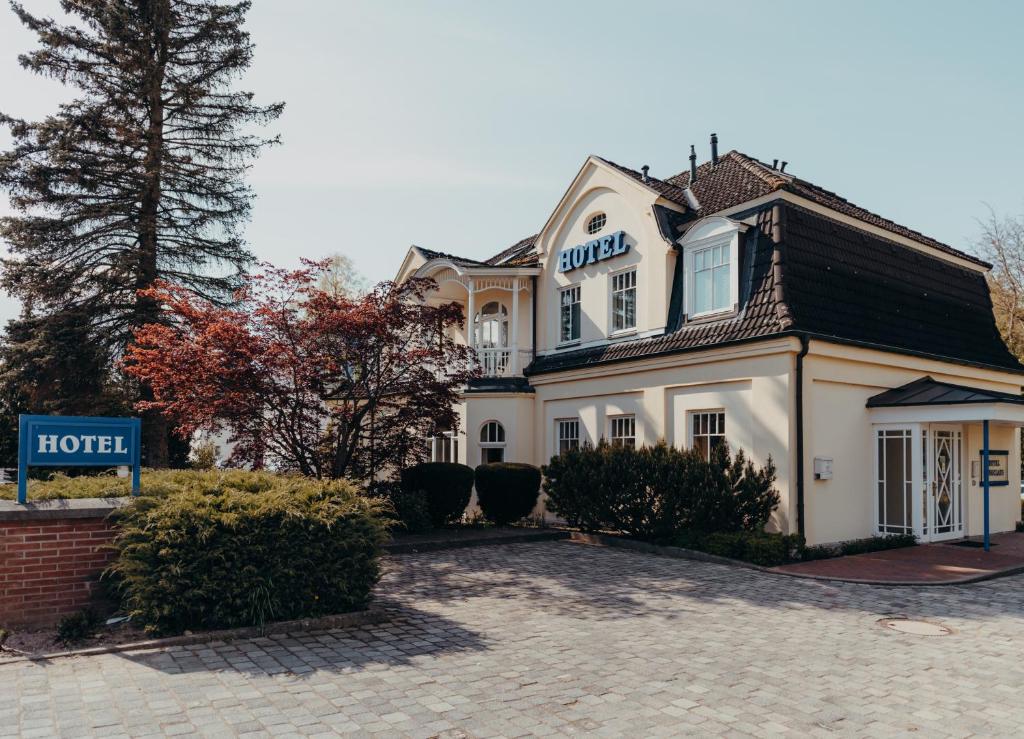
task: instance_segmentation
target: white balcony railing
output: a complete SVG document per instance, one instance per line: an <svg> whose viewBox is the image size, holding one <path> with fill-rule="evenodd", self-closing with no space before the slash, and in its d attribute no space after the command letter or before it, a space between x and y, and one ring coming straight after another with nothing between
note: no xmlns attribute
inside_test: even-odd
<svg viewBox="0 0 1024 739"><path fill-rule="evenodd" d="M507 347L501 348L478 348L477 351L480 365L484 376L491 377L504 377L521 375L523 367L529 362L529 352Z"/></svg>

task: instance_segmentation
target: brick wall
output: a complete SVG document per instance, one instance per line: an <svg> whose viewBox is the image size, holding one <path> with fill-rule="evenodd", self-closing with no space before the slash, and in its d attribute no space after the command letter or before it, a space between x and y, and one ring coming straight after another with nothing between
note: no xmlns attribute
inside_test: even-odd
<svg viewBox="0 0 1024 739"><path fill-rule="evenodd" d="M53 624L63 615L80 610L92 602L98 591L100 574L114 555L108 548L114 533L105 519L114 506L107 500L93 510L79 504L74 509L61 511L61 504L41 503L12 510L8 501L0 501L3 505L0 509L0 626L39 626ZM63 501L65 507L73 501Z"/></svg>

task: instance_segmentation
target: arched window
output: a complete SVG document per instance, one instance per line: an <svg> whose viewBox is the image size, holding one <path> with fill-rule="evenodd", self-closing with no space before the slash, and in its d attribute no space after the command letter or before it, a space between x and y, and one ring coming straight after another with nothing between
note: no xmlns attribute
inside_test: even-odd
<svg viewBox="0 0 1024 739"><path fill-rule="evenodd" d="M476 346L483 349L494 348L504 348L508 346L509 321L507 309L501 304L496 301L492 301L485 304L475 317Z"/></svg>
<svg viewBox="0 0 1024 739"><path fill-rule="evenodd" d="M484 464L503 462L506 438L505 430L501 423L491 420L481 426L480 435L481 459Z"/></svg>

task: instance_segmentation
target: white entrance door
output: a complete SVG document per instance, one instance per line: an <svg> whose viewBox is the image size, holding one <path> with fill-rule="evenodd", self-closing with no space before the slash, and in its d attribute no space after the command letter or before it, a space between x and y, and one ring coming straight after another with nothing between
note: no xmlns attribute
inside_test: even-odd
<svg viewBox="0 0 1024 739"><path fill-rule="evenodd" d="M928 542L963 537L963 487L962 464L963 454L962 427L956 426L931 424L924 432L924 440L926 456L925 475L925 492L923 496L923 539Z"/></svg>

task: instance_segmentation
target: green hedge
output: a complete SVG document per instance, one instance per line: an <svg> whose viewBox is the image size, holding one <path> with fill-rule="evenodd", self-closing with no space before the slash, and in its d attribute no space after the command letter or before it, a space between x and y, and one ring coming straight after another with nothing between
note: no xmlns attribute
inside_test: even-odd
<svg viewBox="0 0 1024 739"><path fill-rule="evenodd" d="M813 560L867 553L917 545L917 541L915 536L911 534L902 535L894 535L876 536L842 542L835 544L818 545L805 548L802 554L802 560Z"/></svg>
<svg viewBox="0 0 1024 739"><path fill-rule="evenodd" d="M272 489L281 477L278 473L235 470L211 471L183 470L156 470L144 469L140 476L140 492L144 496L162 497L174 492L206 485L208 480L220 480L234 487L255 492ZM71 476L61 473L53 473L44 480L28 480L28 500L122 497L131 495L131 478L121 478L112 472L103 474ZM13 499L16 494L16 485L0 486L0 499Z"/></svg>
<svg viewBox="0 0 1024 739"><path fill-rule="evenodd" d="M610 445L603 441L595 447L587 445L552 458L543 470L548 509L584 530L620 532L648 540L667 540L680 531L761 531L780 500L774 487L776 469L770 458L760 469L752 464L740 450L732 457L725 445L715 448L709 463L693 450L681 451L662 442L652 447L632 448Z"/></svg>
<svg viewBox="0 0 1024 739"><path fill-rule="evenodd" d="M486 518L497 525L506 525L520 520L529 515L536 505L540 493L541 475L540 469L532 465L520 463L492 463L478 466L475 471L475 484L478 502Z"/></svg>
<svg viewBox="0 0 1024 739"><path fill-rule="evenodd" d="M707 534L696 532L681 532L671 541L672 545L751 563L767 567L776 566L801 560L804 547L804 538L798 534L787 535L776 533L740 531L742 532L723 532Z"/></svg>
<svg viewBox="0 0 1024 739"><path fill-rule="evenodd" d="M401 474L401 489L409 494L420 493L425 497L428 511L433 526L440 527L461 518L470 501L474 479L473 469L463 464L442 462L426 462L404 469Z"/></svg>
<svg viewBox="0 0 1024 739"><path fill-rule="evenodd" d="M115 539L116 559L108 571L128 613L150 632L164 634L262 624L266 622L340 613L365 608L380 574L378 556L386 534L381 502L359 495L348 483L340 481L325 483L298 477L251 473L188 473L180 489L159 497L140 497L114 515L119 532Z"/></svg>
<svg viewBox="0 0 1024 739"><path fill-rule="evenodd" d="M433 528L429 510L424 492L420 490L405 491L399 481L378 481L370 484L367 488L367 494L379 498L389 504L387 514L395 523L400 531L411 534L424 533Z"/></svg>

